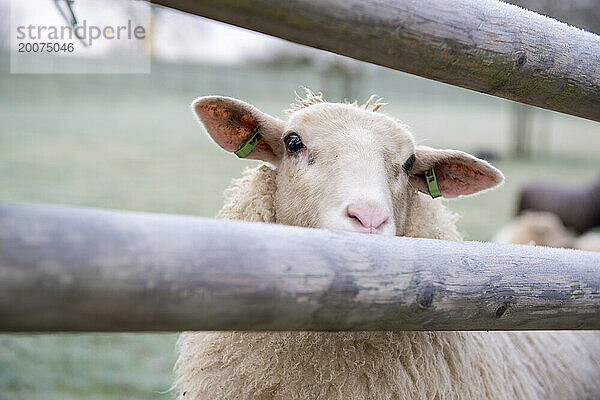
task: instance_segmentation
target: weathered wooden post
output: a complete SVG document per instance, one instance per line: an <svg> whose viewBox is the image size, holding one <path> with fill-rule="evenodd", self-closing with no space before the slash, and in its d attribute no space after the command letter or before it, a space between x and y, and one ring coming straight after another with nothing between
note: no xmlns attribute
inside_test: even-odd
<svg viewBox="0 0 600 400"><path fill-rule="evenodd" d="M391 237L191 217L36 205L0 204L0 331L128 331L237 330L457 330L600 329L600 253L486 243Z"/></svg>
<svg viewBox="0 0 600 400"><path fill-rule="evenodd" d="M540 107L600 121L600 36L575 28L538 14L495 0L422 0L417 2L410 0L294 0L290 1L268 0L155 0L156 3L286 39L295 42L473 90Z"/></svg>

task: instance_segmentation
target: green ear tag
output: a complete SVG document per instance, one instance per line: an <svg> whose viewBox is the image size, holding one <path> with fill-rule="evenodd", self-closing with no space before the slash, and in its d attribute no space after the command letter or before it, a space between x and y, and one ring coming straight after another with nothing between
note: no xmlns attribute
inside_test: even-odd
<svg viewBox="0 0 600 400"><path fill-rule="evenodd" d="M256 146L262 138L262 136L260 133L259 127L257 124L254 134L244 143L239 146L238 150L233 153L240 158L246 158L250 153Z"/></svg>
<svg viewBox="0 0 600 400"><path fill-rule="evenodd" d="M441 193L435 174L433 166L431 169L425 171L425 176L430 194L432 198L436 198L441 196Z"/></svg>

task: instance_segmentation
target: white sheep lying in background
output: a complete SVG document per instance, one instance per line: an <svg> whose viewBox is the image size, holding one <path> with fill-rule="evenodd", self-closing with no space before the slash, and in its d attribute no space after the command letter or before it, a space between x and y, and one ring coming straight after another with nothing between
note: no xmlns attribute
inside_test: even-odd
<svg viewBox="0 0 600 400"><path fill-rule="evenodd" d="M492 240L497 243L514 244L535 245L561 248L569 248L573 247L573 238L564 226L559 217L552 213L548 212L526 211L521 215L517 216L501 229Z"/></svg>
<svg viewBox="0 0 600 400"><path fill-rule="evenodd" d="M573 247L580 250L600 252L600 233L594 232L588 232L576 238L573 243Z"/></svg>
<svg viewBox="0 0 600 400"><path fill-rule="evenodd" d="M600 399L600 332L564 332L186 332L179 338L176 386L181 399L538 399ZM406 126L376 111L382 103L364 105L327 103L307 89L306 98L299 98L287 121L272 117L241 101L223 97L201 97L193 103L194 111L217 144L227 150L270 163L247 171L226 193L226 203L219 215L224 218L393 235L460 240L454 217L440 201L432 199L438 188L444 198L470 194L496 186L503 181L502 174L489 164L462 152L417 146ZM438 186L426 183L426 172L434 168Z"/></svg>
<svg viewBox="0 0 600 400"><path fill-rule="evenodd" d="M600 251L600 234L593 232L588 232L577 237L573 236L565 227L559 217L554 213L542 211L525 211L524 213L516 217L501 229L492 240L497 243L514 244L521 244L565 248L571 248L588 251Z"/></svg>

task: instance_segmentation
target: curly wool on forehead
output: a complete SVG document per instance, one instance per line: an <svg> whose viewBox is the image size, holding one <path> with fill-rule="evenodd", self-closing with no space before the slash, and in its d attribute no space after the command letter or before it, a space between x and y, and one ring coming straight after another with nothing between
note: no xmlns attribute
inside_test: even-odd
<svg viewBox="0 0 600 400"><path fill-rule="evenodd" d="M304 87L305 92L304 97L300 96L295 90L295 102L290 104L290 108L283 111L288 115L293 114L294 112L305 109L312 105L319 104L327 104L328 102L323 99L323 93L319 91L316 95L311 89ZM357 100L351 103L346 102L345 104L356 107L358 109L376 112L381 108L390 103L383 102L383 97L372 94L365 103L359 105ZM400 119L394 119L405 131L410 132L410 126Z"/></svg>
<svg viewBox="0 0 600 400"><path fill-rule="evenodd" d="M290 108L284 111L289 114L299 110L304 109L312 105L322 103L327 103L323 98L323 93L319 91L316 95L311 89L304 87L305 93L303 97L296 92L294 92L295 96L295 101L290 104ZM383 98L373 94L369 98L364 104L359 105L357 100L351 103L345 103L355 107L376 112L382 107L388 104L388 103L383 102Z"/></svg>

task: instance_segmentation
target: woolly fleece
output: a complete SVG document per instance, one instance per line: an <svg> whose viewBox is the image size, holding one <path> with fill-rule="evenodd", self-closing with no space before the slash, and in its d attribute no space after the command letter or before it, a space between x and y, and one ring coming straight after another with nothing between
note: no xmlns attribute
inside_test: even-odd
<svg viewBox="0 0 600 400"><path fill-rule="evenodd" d="M451 399L600 399L600 332L565 331L560 332L184 332L179 339L175 386L180 400L245 399L273 400L294 399ZM226 203L219 215L223 218L276 223L273 199L276 172L267 166L247 170L226 193ZM455 218L439 200L433 200L420 193L413 193L408 212L408 224L398 231L407 236L460 240L455 224Z"/></svg>

